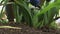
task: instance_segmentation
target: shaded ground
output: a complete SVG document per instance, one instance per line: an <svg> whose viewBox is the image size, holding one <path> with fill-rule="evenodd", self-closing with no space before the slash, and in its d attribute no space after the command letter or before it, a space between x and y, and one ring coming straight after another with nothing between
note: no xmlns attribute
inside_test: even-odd
<svg viewBox="0 0 60 34"><path fill-rule="evenodd" d="M58 29L54 30L54 29L49 29L49 31L46 29L41 30L41 29L35 29L26 25L21 24L21 25L16 25L14 24L14 26L18 27L18 28L14 28L12 27L13 28L5 27L4 28L2 27L2 28L0 28L0 34L60 34L60 30L57 30ZM13 24L11 24L12 26ZM1 26L2 26L2 23ZM9 25L10 25L10 24ZM19 29L20 28L20 29Z"/></svg>

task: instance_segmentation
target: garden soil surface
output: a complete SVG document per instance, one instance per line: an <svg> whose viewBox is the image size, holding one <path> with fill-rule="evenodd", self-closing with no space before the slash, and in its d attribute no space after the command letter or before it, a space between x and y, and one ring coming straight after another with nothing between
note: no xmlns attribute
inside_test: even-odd
<svg viewBox="0 0 60 34"><path fill-rule="evenodd" d="M4 24L0 24L0 26L1 28L0 28L0 34L60 34L60 30L59 29L50 29L49 30L44 28L43 29L34 29L34 28L30 27L28 25L24 25L24 24L5 24L5 25ZM1 27L1 26L12 26L10 29L9 27ZM14 27L13 27L14 26Z"/></svg>

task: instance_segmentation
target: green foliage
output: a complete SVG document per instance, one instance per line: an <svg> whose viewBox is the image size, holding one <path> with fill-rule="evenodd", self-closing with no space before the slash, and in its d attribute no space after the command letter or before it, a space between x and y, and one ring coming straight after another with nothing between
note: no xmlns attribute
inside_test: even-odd
<svg viewBox="0 0 60 34"><path fill-rule="evenodd" d="M42 9L35 11L37 10L31 10L29 7L29 2L28 4L27 0L14 0L14 5L13 3L14 10L16 21L16 22L20 22L20 24L22 19L20 18L24 17L25 18L25 22L30 26L34 27L35 28L41 28L45 26L51 26L51 24L54 20L53 17L58 14L56 13L60 11L58 11L60 7L60 0L55 0L55 2L49 3L45 5ZM6 5L5 3L4 7ZM32 14L33 11L34 14ZM7 0L7 1L8 1L9 0ZM20 11L19 12L19 10L20 10Z"/></svg>
<svg viewBox="0 0 60 34"><path fill-rule="evenodd" d="M21 1L19 0L20 1L15 0L15 2L19 7L21 9L19 9L21 13L22 13L26 20L26 23L27 21L30 26L31 26L32 22L32 17L29 9L26 3L27 2L25 2L22 0Z"/></svg>

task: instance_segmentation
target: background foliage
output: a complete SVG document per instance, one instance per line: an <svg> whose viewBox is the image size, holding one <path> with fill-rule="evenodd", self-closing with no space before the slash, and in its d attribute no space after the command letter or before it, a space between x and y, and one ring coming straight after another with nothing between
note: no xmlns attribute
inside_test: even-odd
<svg viewBox="0 0 60 34"><path fill-rule="evenodd" d="M30 3L27 2L27 0L14 0L13 6L14 8L14 12L17 24L18 23L22 23L21 20L23 20L23 16L25 21L24 22L30 26L36 28L49 27L51 26L52 28L53 22L55 25L55 23L54 20L55 22L54 17L56 18L59 12L60 4L60 0L55 0L54 2L50 3L51 2L46 2L40 7L43 7L39 10L35 9L31 10L31 8L29 6ZM7 0L1 0L5 2L4 3L2 10L3 10L3 9L7 3L9 1ZM1 1L1 3L2 3L2 2ZM2 11L1 12L2 14ZM54 26L53 25L53 27L54 27Z"/></svg>

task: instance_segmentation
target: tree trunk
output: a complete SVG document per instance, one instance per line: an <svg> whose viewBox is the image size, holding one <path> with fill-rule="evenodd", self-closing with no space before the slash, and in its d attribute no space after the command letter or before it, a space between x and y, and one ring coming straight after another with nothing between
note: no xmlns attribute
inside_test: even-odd
<svg viewBox="0 0 60 34"><path fill-rule="evenodd" d="M9 22L14 21L14 15L13 4L11 3L8 4L8 2L5 8L7 15L7 19L8 17ZM13 0L9 0L9 2L15 2Z"/></svg>

